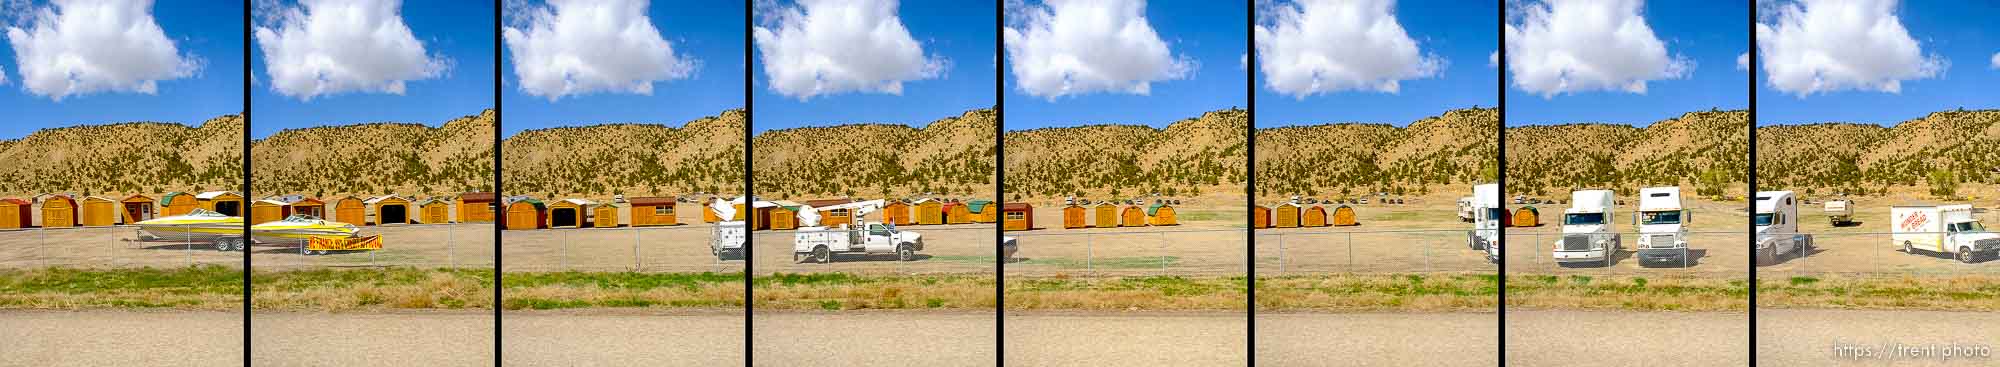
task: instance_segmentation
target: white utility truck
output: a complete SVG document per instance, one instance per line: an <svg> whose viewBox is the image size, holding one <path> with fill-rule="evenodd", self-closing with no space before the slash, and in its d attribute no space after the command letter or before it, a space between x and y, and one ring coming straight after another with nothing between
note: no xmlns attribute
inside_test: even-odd
<svg viewBox="0 0 2000 367"><path fill-rule="evenodd" d="M1891 206L1892 245L1899 246L1907 253L1916 254L1918 250L1949 255L1964 263L1972 263L1982 258L2000 253L2000 234L1988 232L1978 220L1973 217L1972 206L1963 204L1936 206Z"/></svg>
<svg viewBox="0 0 2000 367"><path fill-rule="evenodd" d="M1798 226L1799 217L1797 213L1798 205L1794 193L1790 191L1763 191L1755 194L1753 221L1755 228L1755 261L1759 264L1774 264L1780 254L1792 254L1795 258L1811 254L1812 240L1811 236L1799 233Z"/></svg>
<svg viewBox="0 0 2000 367"><path fill-rule="evenodd" d="M1684 223L1691 221L1691 213L1683 208L1679 186L1643 188L1640 193L1639 209L1635 223L1638 229L1637 254L1642 266L1664 265L1686 267L1688 259L1687 229Z"/></svg>
<svg viewBox="0 0 2000 367"><path fill-rule="evenodd" d="M847 223L831 227L819 226L819 211L850 210L852 218L862 218L872 212L880 210L885 203L880 199L821 207L804 207L799 214L800 227L795 233L794 262L802 258L819 263L830 263L834 253L896 254L899 261L909 261L914 259L916 251L921 251L925 246L919 233L901 231L892 224L868 221L857 221L862 225L850 227Z"/></svg>
<svg viewBox="0 0 2000 367"><path fill-rule="evenodd" d="M1561 264L1594 263L1604 266L1612 265L1618 252L1622 249L1620 236L1612 231L1612 219L1615 213L1615 194L1609 190L1583 190L1572 192L1571 208L1565 209L1561 237L1553 243L1552 255L1555 261Z"/></svg>
<svg viewBox="0 0 2000 367"><path fill-rule="evenodd" d="M735 204L746 202L744 198L738 198L734 200L725 200L717 198L709 204L712 211L725 220L717 222L712 229L711 238L711 251L719 260L738 259L743 258L746 239L746 221L740 220L728 220L735 218L737 213ZM767 202L758 202L752 207L764 207L774 205Z"/></svg>
<svg viewBox="0 0 2000 367"><path fill-rule="evenodd" d="M1477 212L1475 203L1476 197L1464 197L1459 199L1457 203L1458 207L1458 216L1461 222L1473 222Z"/></svg>
<svg viewBox="0 0 2000 367"><path fill-rule="evenodd" d="M1828 216L1829 224L1836 227L1852 224L1853 204L1850 200L1832 200L1824 203L1823 208L1824 213Z"/></svg>
<svg viewBox="0 0 2000 367"><path fill-rule="evenodd" d="M1474 187L1475 194L1471 204L1471 210L1478 215L1473 218L1473 230L1468 233L1468 246L1473 249L1484 251L1489 262L1498 264L1501 254L1501 242L1499 230L1500 223L1505 217L1504 210L1502 206L1500 189L1498 184L1481 184Z"/></svg>

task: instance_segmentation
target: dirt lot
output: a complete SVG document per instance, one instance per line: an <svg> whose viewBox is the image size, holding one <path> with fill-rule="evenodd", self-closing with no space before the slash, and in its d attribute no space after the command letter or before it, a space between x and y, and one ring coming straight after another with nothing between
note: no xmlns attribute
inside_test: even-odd
<svg viewBox="0 0 2000 367"><path fill-rule="evenodd" d="M1814 253L1804 257L1782 256L1777 264L1757 267L1760 275L1790 276L1817 273L1880 273L1929 276L1963 274L2000 274L2000 261L1988 259L1979 263L1965 264L1949 259L1946 255L1930 253L1906 254L1890 241L1889 208L1894 205L1907 205L1919 203L1936 204L1941 203L1898 196L1854 198L1854 224L1837 227L1831 225L1820 201L1800 205L1800 232L1814 235ZM1975 215L1992 229L2000 225L2000 214L1990 207L1980 208L1981 202L1974 201Z"/></svg>
<svg viewBox="0 0 2000 367"><path fill-rule="evenodd" d="M1459 220L1456 196L1446 191L1430 195L1405 197L1405 204L1382 204L1373 200L1368 204L1349 204L1355 209L1357 226L1302 228L1274 228L1257 230L1258 271L1260 275L1329 272L1379 272L1383 273L1497 271L1498 267L1486 261L1483 252L1466 247L1468 233L1473 224ZM1338 204L1322 204L1331 212Z"/></svg>
<svg viewBox="0 0 2000 367"><path fill-rule="evenodd" d="M710 243L715 226L697 222L696 224L660 227L640 227L520 230L502 231L505 247L503 252L505 271L628 271L638 269L648 271L698 272L710 271L719 272L740 271L744 265L740 259L722 260L711 254Z"/></svg>
<svg viewBox="0 0 2000 367"><path fill-rule="evenodd" d="M1177 207L1178 226L1063 229L1061 207L1037 208L1034 219L1035 229L1027 231L1011 231L1006 234L1016 238L1020 248L1015 261L1007 265L1007 274L1029 276L1094 274L1103 275L1240 275L1245 273L1246 210L1238 204L1234 206L1203 202ZM1094 223L1094 212L1085 215Z"/></svg>
<svg viewBox="0 0 2000 367"><path fill-rule="evenodd" d="M10 230L0 231L0 267L23 268L58 266L101 268L134 267L176 267L194 264L218 264L240 266L243 262L241 253L215 251L212 244L183 241L137 241L137 226Z"/></svg>
<svg viewBox="0 0 2000 367"><path fill-rule="evenodd" d="M492 268L494 252L493 224L489 223L456 224L364 226L360 231L361 236L382 235L384 249L376 251L365 251L306 256L299 253L299 243L266 243L253 246L253 267L260 270L275 269L312 268L331 266L363 266L380 265L438 267Z"/></svg>
<svg viewBox="0 0 2000 367"><path fill-rule="evenodd" d="M1749 260L1748 217L1745 210L1747 203L1735 201L1715 201L1697 198L1686 199L1686 203L1692 211L1688 222L1690 262L1687 267L1644 267L1636 260L1638 234L1631 214L1637 211L1636 199L1624 198L1626 205L1619 205L1612 221L1614 229L1620 232L1623 250L1618 253L1612 266L1608 269L1590 265L1566 266L1553 261L1549 252L1561 233L1560 219L1568 204L1552 204L1534 205L1541 215L1541 225L1536 227L1509 227L1503 253L1507 260L1509 274L1681 274L1743 278L1747 277ZM1522 205L1510 205L1510 211L1518 211Z"/></svg>

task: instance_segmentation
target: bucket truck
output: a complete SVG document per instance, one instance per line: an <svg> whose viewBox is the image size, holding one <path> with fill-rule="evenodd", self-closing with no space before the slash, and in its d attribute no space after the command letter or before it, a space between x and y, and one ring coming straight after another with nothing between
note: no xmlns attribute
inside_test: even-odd
<svg viewBox="0 0 2000 367"><path fill-rule="evenodd" d="M892 224L870 221L857 221L861 225L851 227L847 224L841 224L835 227L820 226L820 211L848 210L853 218L864 218L867 214L880 210L886 203L880 199L819 207L804 207L798 215L801 227L796 230L794 262L804 259L814 262L829 263L835 253L885 254L890 253L896 254L899 261L909 261L914 259L916 251L921 251L924 246L921 235L917 233L901 231Z"/></svg>

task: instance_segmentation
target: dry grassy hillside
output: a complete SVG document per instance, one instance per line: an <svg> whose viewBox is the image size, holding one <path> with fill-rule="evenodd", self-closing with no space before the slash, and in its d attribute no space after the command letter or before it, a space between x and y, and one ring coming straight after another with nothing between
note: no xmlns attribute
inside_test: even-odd
<svg viewBox="0 0 2000 367"><path fill-rule="evenodd" d="M1887 194L1892 188L1921 188L1935 197L1956 197L1961 183L1995 183L2000 180L2000 110L1959 111L1933 112L1922 118L1905 121L1891 128L1870 124L1832 123L1766 126L1758 129L1758 177L1760 186L1798 190L1813 193Z"/></svg>
<svg viewBox="0 0 2000 367"><path fill-rule="evenodd" d="M1170 196L1200 196L1203 192L1216 193L1240 190L1245 183L1247 113L1242 108L1207 112L1199 117L1176 121L1163 130L1131 125L1096 125L1007 132L1006 137L1006 190L1010 200L1043 199L1072 196L1122 198L1154 193Z"/></svg>
<svg viewBox="0 0 2000 367"><path fill-rule="evenodd" d="M1388 125L1346 123L1259 129L1256 153L1259 195L1267 199L1293 196L1345 195L1369 192L1391 192L1397 194L1427 194L1439 185L1490 182L1497 178L1497 134L1499 122L1497 108L1455 110L1413 122L1403 129Z"/></svg>
<svg viewBox="0 0 2000 367"><path fill-rule="evenodd" d="M169 191L196 191L240 188L242 177L242 139L246 126L240 115L226 115L207 120L197 127L171 123L140 122L44 129L18 140L0 141L0 172L0 196L23 197L46 193L70 193L112 196L137 193L156 194Z"/></svg>
<svg viewBox="0 0 2000 367"><path fill-rule="evenodd" d="M1582 188L1610 188L1629 195L1635 193L1638 187L1688 184L1696 187L1696 194L1705 196L1740 195L1746 191L1749 123L1747 110L1688 112L1679 117L1653 123L1644 128L1615 124L1571 124L1509 128L1507 135L1508 184L1510 192L1533 195L1552 195Z"/></svg>
<svg viewBox="0 0 2000 367"><path fill-rule="evenodd" d="M995 109L970 110L959 116L934 121L920 129L900 124L855 124L766 131L753 138L754 184L759 196L777 199L797 199L837 196L901 197L930 192L953 195L991 196L995 156L993 133L996 127Z"/></svg>
<svg viewBox="0 0 2000 367"><path fill-rule="evenodd" d="M289 129L252 143L253 191L259 196L266 194L301 194L323 197L351 194L363 196L389 194L430 196L492 190L494 111L489 109L477 115L460 117L435 128L413 123L381 123Z"/></svg>
<svg viewBox="0 0 2000 367"><path fill-rule="evenodd" d="M617 194L640 196L666 196L695 193L740 192L742 187L745 111L733 108L718 115L690 121L678 129L654 124L611 124L581 127L567 127L524 131L502 142L507 192L549 197L607 197Z"/></svg>

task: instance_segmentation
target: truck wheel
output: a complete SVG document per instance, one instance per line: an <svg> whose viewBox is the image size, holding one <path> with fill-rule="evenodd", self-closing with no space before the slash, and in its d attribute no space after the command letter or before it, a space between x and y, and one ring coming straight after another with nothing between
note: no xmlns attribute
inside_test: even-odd
<svg viewBox="0 0 2000 367"><path fill-rule="evenodd" d="M1970 247L1960 247L1956 256L1957 260L1963 263L1970 264L1975 262L1975 254Z"/></svg>
<svg viewBox="0 0 2000 367"><path fill-rule="evenodd" d="M1769 247L1766 247L1761 250L1757 251L1756 261L1760 264L1775 264L1775 243Z"/></svg>
<svg viewBox="0 0 2000 367"><path fill-rule="evenodd" d="M811 261L817 262L823 264L830 263L830 256L831 258L830 250L824 246L818 246L820 247L815 247L812 253Z"/></svg>
<svg viewBox="0 0 2000 367"><path fill-rule="evenodd" d="M899 260L905 262L914 260L914 252L909 244L900 244L897 252Z"/></svg>

